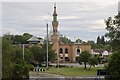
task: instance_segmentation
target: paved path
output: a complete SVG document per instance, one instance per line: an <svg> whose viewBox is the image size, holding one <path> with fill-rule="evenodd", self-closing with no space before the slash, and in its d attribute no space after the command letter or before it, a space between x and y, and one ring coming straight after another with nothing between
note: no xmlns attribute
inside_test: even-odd
<svg viewBox="0 0 120 80"><path fill-rule="evenodd" d="M81 66L79 63L59 63L60 65L73 66L84 67L83 63ZM104 67L104 64L99 64L95 66L101 67ZM57 63L49 63L52 65L57 65ZM87 66L89 66L88 64Z"/></svg>

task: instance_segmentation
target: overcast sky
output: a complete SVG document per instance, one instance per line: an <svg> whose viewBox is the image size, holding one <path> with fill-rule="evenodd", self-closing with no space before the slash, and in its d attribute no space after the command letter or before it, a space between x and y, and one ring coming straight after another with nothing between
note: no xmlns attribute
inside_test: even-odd
<svg viewBox="0 0 120 80"><path fill-rule="evenodd" d="M59 32L64 35L73 40L79 38L86 41L88 40L92 40L96 41L97 36L101 35L100 36L105 34L106 33L104 19L107 19L108 17L116 15L118 12L118 1L120 0L104 0L100 2L95 1L91 2L84 1L78 2L57 2L57 9L59 25ZM3 2L2 5L2 27L2 34L8 33L9 32L12 34L18 34L29 33L34 35L40 37L44 38L46 34L46 23L50 24L49 25L49 31L52 30L52 21L53 7L54 3L52 2Z"/></svg>

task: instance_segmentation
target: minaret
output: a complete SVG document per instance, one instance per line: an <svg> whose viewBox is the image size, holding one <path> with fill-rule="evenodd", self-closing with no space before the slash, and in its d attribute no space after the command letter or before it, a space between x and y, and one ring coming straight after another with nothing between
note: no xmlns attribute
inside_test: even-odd
<svg viewBox="0 0 120 80"><path fill-rule="evenodd" d="M56 7L56 3L54 3L54 7L53 18L52 24L53 32L51 36L51 41L53 45L52 49L56 51L55 52L57 55L59 52L59 40L58 29L58 25L57 16Z"/></svg>
<svg viewBox="0 0 120 80"><path fill-rule="evenodd" d="M56 7L56 3L54 3L54 7L53 18L52 24L53 30L53 34L51 35L51 39L53 40L51 40L53 44L56 43L58 43L59 39L58 32L58 25L57 16Z"/></svg>

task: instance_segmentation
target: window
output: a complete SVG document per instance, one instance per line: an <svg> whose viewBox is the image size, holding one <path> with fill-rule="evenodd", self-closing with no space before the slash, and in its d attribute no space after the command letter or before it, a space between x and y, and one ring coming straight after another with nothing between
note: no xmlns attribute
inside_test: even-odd
<svg viewBox="0 0 120 80"><path fill-rule="evenodd" d="M68 48L65 48L65 53L68 53Z"/></svg>
<svg viewBox="0 0 120 80"><path fill-rule="evenodd" d="M59 50L59 53L63 53L63 49L61 47Z"/></svg>
<svg viewBox="0 0 120 80"><path fill-rule="evenodd" d="M77 55L81 54L80 53L80 49L77 49Z"/></svg>

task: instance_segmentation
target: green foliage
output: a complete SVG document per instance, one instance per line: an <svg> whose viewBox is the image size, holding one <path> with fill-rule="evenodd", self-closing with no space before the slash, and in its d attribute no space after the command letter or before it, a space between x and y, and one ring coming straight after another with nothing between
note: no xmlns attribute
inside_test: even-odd
<svg viewBox="0 0 120 80"><path fill-rule="evenodd" d="M108 66L106 68L108 72L109 72L111 77L110 78L109 80L119 80L120 78L120 14L117 15L113 17L115 18L110 17L106 20L105 21L107 28L106 26L106 30L109 32L104 35L109 38L110 38L110 42L109 40L111 47L112 45L112 49L113 53L111 57L108 61Z"/></svg>
<svg viewBox="0 0 120 80"><path fill-rule="evenodd" d="M60 38L60 42L61 40L64 44L71 43L73 42L65 36L62 36L61 34Z"/></svg>
<svg viewBox="0 0 120 80"><path fill-rule="evenodd" d="M110 17L106 20L105 21L107 28L106 26L106 30L109 32L104 35L109 38L110 38L110 41L113 51L119 50L120 48L120 14L119 14L115 16L114 15L114 19L111 17Z"/></svg>
<svg viewBox="0 0 120 80"><path fill-rule="evenodd" d="M40 62L40 63L44 61L45 55L40 51L42 51L40 47L38 46L32 46L30 49L30 50L33 54L33 57L35 61Z"/></svg>
<svg viewBox="0 0 120 80"><path fill-rule="evenodd" d="M92 57L89 57L89 61L88 62L90 66L89 70L91 67L91 66L96 67L94 66L98 64L98 58L94 56L90 56Z"/></svg>
<svg viewBox="0 0 120 80"><path fill-rule="evenodd" d="M97 44L100 44L101 42L100 36L98 36L97 39Z"/></svg>
<svg viewBox="0 0 120 80"><path fill-rule="evenodd" d="M111 47L108 42L105 42L103 38L103 44L99 43L98 45L98 41L96 44L95 42L91 40L87 41L88 44L92 46L90 47L93 49L105 49L110 50L111 48Z"/></svg>
<svg viewBox="0 0 120 80"><path fill-rule="evenodd" d="M20 48L17 46L13 45L11 41L6 38L2 38L2 45L3 43L2 48L2 79L5 80L9 78L9 80L12 79L10 80L15 80L17 79L13 79L16 78L20 80L24 79L22 78L27 78L28 80L29 76L29 67L28 69L29 65L28 67L28 62L24 61L31 56L28 55L28 51L29 52L28 50L25 56L25 60L23 60L22 55L23 57L22 52L22 48ZM26 50L25 51L26 53Z"/></svg>
<svg viewBox="0 0 120 80"><path fill-rule="evenodd" d="M27 44L28 43L27 40L32 37L32 35L28 33L24 33L23 35L10 35L10 33L6 34L3 36L3 37L7 39L7 40L11 40L13 42L11 43L18 44Z"/></svg>
<svg viewBox="0 0 120 80"><path fill-rule="evenodd" d="M2 38L2 78L11 78L11 77L13 73L12 72L14 67L14 63L12 61L12 57L14 54L14 49L10 41L6 39Z"/></svg>
<svg viewBox="0 0 120 80"><path fill-rule="evenodd" d="M29 69L27 65L25 64L28 64L24 61L19 59L18 63L16 64L15 65L13 71L13 76L12 74L13 80L17 80L15 79L20 80L29 80Z"/></svg>
<svg viewBox="0 0 120 80"><path fill-rule="evenodd" d="M109 72L111 76L109 80L119 80L120 78L120 51L115 51L117 52L114 52L109 60L108 65L106 68L108 72Z"/></svg>
<svg viewBox="0 0 120 80"><path fill-rule="evenodd" d="M100 36L102 37L98 36L97 39L97 44L103 44L104 45L105 44L105 40L104 36Z"/></svg>
<svg viewBox="0 0 120 80"><path fill-rule="evenodd" d="M52 46L52 44L48 44L48 57L49 61L55 61L56 57L55 51L52 49L53 44ZM42 53L45 54L45 59L46 61L46 56L47 52L46 47L47 49L47 44L45 43L41 45L42 47L41 46L42 50Z"/></svg>
<svg viewBox="0 0 120 80"><path fill-rule="evenodd" d="M46 43L44 44L39 45L41 46L36 46L36 45L31 47L30 50L33 54L34 60L40 63L40 64L44 62L45 61L46 61L47 50L45 49L47 48ZM48 57L49 61L54 61L56 56L55 51L52 50L52 45L49 44L48 49Z"/></svg>
<svg viewBox="0 0 120 80"><path fill-rule="evenodd" d="M89 58L91 55L89 52L85 51L81 53L78 58L78 62L80 65L83 61L85 66L84 68L86 69L87 62L89 61Z"/></svg>

